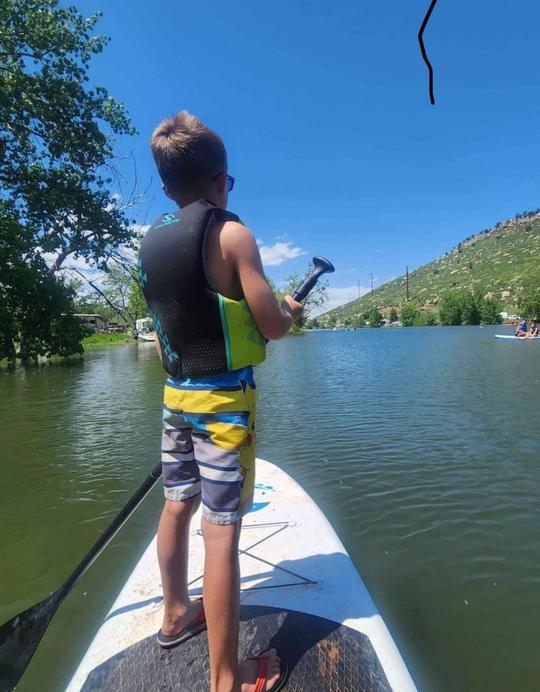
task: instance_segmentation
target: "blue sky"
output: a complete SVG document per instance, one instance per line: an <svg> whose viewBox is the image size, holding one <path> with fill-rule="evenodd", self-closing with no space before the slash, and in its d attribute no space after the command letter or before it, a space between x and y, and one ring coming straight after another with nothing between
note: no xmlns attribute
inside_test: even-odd
<svg viewBox="0 0 540 692"><path fill-rule="evenodd" d="M199 2L79 0L76 4L86 16L99 9L105 14L96 29L112 38L108 48L93 61L92 78L125 103L140 135L117 143L119 154L133 153L140 190L151 184L137 215L142 223L171 208L171 203L163 197L148 147L149 134L162 117L187 108L222 135L228 149L230 170L237 182L229 203L261 241L269 275L278 282L292 272L303 272L312 254L328 256L337 266L331 281L333 301L355 297L356 286L368 287L371 271L377 285L438 256L464 238L520 211L540 207L540 72L538 68L540 5L534 2L439 0L425 34L425 43L435 71L435 107L429 104L427 73L418 48L417 33L429 1L402 2L276 0L272 3L213 0ZM131 162L121 165L128 182L133 174Z"/></svg>

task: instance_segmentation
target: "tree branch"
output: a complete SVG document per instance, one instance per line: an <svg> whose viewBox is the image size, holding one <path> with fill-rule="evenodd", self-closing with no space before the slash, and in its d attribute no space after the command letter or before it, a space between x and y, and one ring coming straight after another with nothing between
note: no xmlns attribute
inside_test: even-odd
<svg viewBox="0 0 540 692"><path fill-rule="evenodd" d="M134 316L130 312L127 308L122 309L112 303L105 293L91 280L87 277L79 270L73 267L68 270L74 272L77 274L92 287L92 288L107 304L113 311L121 317L125 317L126 314L133 325L134 325L136 320Z"/></svg>

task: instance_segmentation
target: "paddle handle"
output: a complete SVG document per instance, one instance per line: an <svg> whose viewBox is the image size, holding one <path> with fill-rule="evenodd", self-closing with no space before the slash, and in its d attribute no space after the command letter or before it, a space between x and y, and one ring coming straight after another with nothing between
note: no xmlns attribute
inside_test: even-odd
<svg viewBox="0 0 540 692"><path fill-rule="evenodd" d="M66 596L76 583L100 555L117 534L152 489L161 476L162 470L161 462L158 462L143 483L131 497L113 521L107 528L81 561L59 590L62 598Z"/></svg>
<svg viewBox="0 0 540 692"><path fill-rule="evenodd" d="M318 256L313 258L314 270L302 283L293 294L293 299L298 302L304 300L316 284L320 276L324 273L331 273L335 271L333 264L330 261L323 257Z"/></svg>

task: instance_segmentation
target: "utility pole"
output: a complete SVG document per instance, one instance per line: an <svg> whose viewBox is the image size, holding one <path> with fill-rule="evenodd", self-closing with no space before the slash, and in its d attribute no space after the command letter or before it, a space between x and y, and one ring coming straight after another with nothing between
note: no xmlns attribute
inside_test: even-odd
<svg viewBox="0 0 540 692"><path fill-rule="evenodd" d="M373 273L370 274L371 291L371 295L373 295Z"/></svg>
<svg viewBox="0 0 540 692"><path fill-rule="evenodd" d="M360 299L360 282L358 279L357 283L358 293L358 299Z"/></svg>
<svg viewBox="0 0 540 692"><path fill-rule="evenodd" d="M409 299L409 275L408 264L406 267L406 300L408 303Z"/></svg>

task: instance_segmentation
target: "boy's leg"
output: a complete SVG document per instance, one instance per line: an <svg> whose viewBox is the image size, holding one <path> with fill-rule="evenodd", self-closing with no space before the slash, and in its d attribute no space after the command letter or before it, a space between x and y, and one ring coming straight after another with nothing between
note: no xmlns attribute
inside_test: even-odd
<svg viewBox="0 0 540 692"><path fill-rule="evenodd" d="M205 547L204 592L205 611L208 633L211 680L211 692L254 692L259 669L259 663L254 659L238 664L238 645L240 598L240 576L238 550L238 544L241 526L240 520L233 524L221 525L210 523L203 518L202 525ZM280 659L273 648L264 654L268 660L266 689L271 691L272 687L281 675Z"/></svg>
<svg viewBox="0 0 540 692"><path fill-rule="evenodd" d="M161 633L166 636L172 636L177 634L197 618L202 609L202 602L190 602L188 593L187 578L190 521L200 502L200 477L194 454L191 425L179 411L167 407L165 402L163 417L163 428L161 452L165 503L160 520L157 539L157 550L164 597L164 615Z"/></svg>
<svg viewBox="0 0 540 692"><path fill-rule="evenodd" d="M210 656L211 692L254 692L260 664L253 660L238 663L238 646L240 603L240 576L238 547L242 517L250 508L253 496L255 469L255 386L243 382L239 396L244 406L237 416L225 415L220 422L219 414L207 423L204 436L198 432L193 435L201 480L203 507L202 527L205 545L204 598ZM270 690L280 676L280 660L274 649L264 653L268 661L266 690Z"/></svg>
<svg viewBox="0 0 540 692"><path fill-rule="evenodd" d="M164 599L164 617L161 630L164 635L169 636L176 634L199 616L203 604L190 601L188 593L187 578L189 535L190 521L199 504L200 495L183 501L174 501L166 500L159 524L157 540L157 549Z"/></svg>
<svg viewBox="0 0 540 692"><path fill-rule="evenodd" d="M205 610L208 633L212 692L229 692L239 690L238 641L240 593L240 578L238 548L240 522L226 525L211 524L203 518L202 527L205 545L204 596Z"/></svg>

